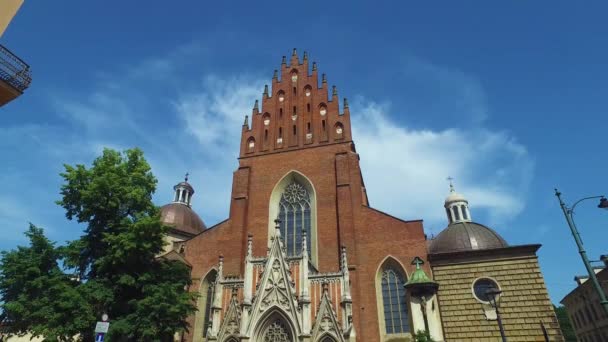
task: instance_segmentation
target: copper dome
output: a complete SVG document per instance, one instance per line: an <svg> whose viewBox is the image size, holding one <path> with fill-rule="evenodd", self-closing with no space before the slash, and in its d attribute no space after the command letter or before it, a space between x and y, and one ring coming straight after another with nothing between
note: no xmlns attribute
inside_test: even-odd
<svg viewBox="0 0 608 342"><path fill-rule="evenodd" d="M434 254L456 252L478 250L501 248L508 247L507 243L500 235L490 228L480 224L472 222L460 222L451 224L439 234L436 238L432 239L429 248L429 254Z"/></svg>
<svg viewBox="0 0 608 342"><path fill-rule="evenodd" d="M161 220L165 225L169 226L178 231L190 235L195 235L200 233L207 228L201 218L188 206L182 203L171 203L161 207Z"/></svg>

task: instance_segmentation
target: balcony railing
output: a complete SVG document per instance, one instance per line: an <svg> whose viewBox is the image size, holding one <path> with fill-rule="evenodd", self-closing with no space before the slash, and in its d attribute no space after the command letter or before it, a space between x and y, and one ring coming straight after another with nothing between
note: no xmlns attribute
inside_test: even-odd
<svg viewBox="0 0 608 342"><path fill-rule="evenodd" d="M4 81L22 93L27 88L28 88L31 82L31 74L29 65L22 60L5 47L0 44L0 80Z"/></svg>

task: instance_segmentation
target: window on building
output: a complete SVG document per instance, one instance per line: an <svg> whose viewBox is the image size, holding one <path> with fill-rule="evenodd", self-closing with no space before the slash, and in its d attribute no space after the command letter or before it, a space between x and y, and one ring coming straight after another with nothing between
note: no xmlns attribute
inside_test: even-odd
<svg viewBox="0 0 608 342"><path fill-rule="evenodd" d="M595 305L594 303L591 303L591 311L593 315L594 320L597 321L599 319L598 316Z"/></svg>
<svg viewBox="0 0 608 342"><path fill-rule="evenodd" d="M409 332L409 312L406 300L405 286L405 277L397 268L391 265L386 268L382 271L381 282L382 300L384 316L385 332L388 334L396 334Z"/></svg>
<svg viewBox="0 0 608 342"><path fill-rule="evenodd" d="M467 212L466 207L467 206L463 205L462 204L461 209L463 217L464 220L468 220L468 216Z"/></svg>
<svg viewBox="0 0 608 342"><path fill-rule="evenodd" d="M344 129L342 124L337 122L334 128L335 132L335 139L342 139L343 137L343 133Z"/></svg>
<svg viewBox="0 0 608 342"><path fill-rule="evenodd" d="M453 206L455 207L452 207L452 209L454 213L454 217L456 221L460 220L460 214L457 206Z"/></svg>
<svg viewBox="0 0 608 342"><path fill-rule="evenodd" d="M270 115L269 113L265 113L263 117L263 120L264 126L269 126L270 122Z"/></svg>
<svg viewBox="0 0 608 342"><path fill-rule="evenodd" d="M321 116L325 116L327 113L327 106L326 108L325 104L321 104L319 107L319 112Z"/></svg>
<svg viewBox="0 0 608 342"><path fill-rule="evenodd" d="M474 282L473 287L473 291L476 298L481 301L487 303L492 299L488 292L493 291L499 290L499 286L493 279L487 278L479 278Z"/></svg>
<svg viewBox="0 0 608 342"><path fill-rule="evenodd" d="M202 334L201 336L205 337L211 325L213 300L217 275L217 271L213 270L204 278L201 284L197 306L197 310L195 323L195 327L197 334Z"/></svg>
<svg viewBox="0 0 608 342"><path fill-rule="evenodd" d="M305 229L307 238L307 250L311 253L311 207L310 196L306 188L296 181L292 181L285 189L281 197L280 203L279 218L281 221L281 234L288 256L300 255L302 247L302 233Z"/></svg>
<svg viewBox="0 0 608 342"><path fill-rule="evenodd" d="M290 334L288 329L283 321L279 319L277 319L270 324L266 329L263 335L263 342L291 342L292 340L291 334Z"/></svg>

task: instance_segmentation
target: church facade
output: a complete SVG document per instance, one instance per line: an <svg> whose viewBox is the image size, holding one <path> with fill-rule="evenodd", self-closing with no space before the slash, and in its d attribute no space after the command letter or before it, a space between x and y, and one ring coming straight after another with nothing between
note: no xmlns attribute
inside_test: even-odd
<svg viewBox="0 0 608 342"><path fill-rule="evenodd" d="M496 311L486 290L503 291L494 299L500 306L505 334L513 341L543 341L546 334L552 341L563 341L536 258L539 245L510 246L492 229L473 222L467 200L452 189L444 205L448 218L448 227L433 240L426 239L421 219L403 220L373 208L368 200L351 129L349 107L345 98L340 107L336 87L329 88L324 74L320 76L315 63L309 64L306 52L301 61L295 51L288 62L284 56L280 71L275 70L271 87L265 86L260 104L257 100L250 118L246 117L242 126L239 165L233 176L229 218L208 228L190 206L194 190L187 180L176 185L174 201L161 209L161 220L172 227L167 253L191 266L193 284L190 290L198 293L197 313L189 319L190 331L179 338L184 341L337 342L411 341L417 333L427 332L435 341L496 341L500 335Z"/></svg>

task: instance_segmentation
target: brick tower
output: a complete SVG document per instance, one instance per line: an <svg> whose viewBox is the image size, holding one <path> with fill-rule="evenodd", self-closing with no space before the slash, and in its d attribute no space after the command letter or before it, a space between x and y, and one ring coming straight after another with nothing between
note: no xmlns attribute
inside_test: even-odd
<svg viewBox="0 0 608 342"><path fill-rule="evenodd" d="M184 242L183 255L192 266L193 291L199 292L198 313L190 320L191 328L186 341L263 341L268 338L272 341L406 341L414 331L428 329L438 341L442 336L438 308L433 294L421 300L405 293L404 284L415 270L430 272L427 262L411 264L412 260L426 260L426 243L421 220L405 221L372 208L369 204L352 135L349 108L345 98L340 109L337 87L329 88L324 74L319 78L316 62L311 65L305 52L301 62L295 48L289 62L283 57L280 72L275 70L271 86L264 88L261 104L256 100L251 116L246 116L242 129L238 169L234 171L229 218Z"/></svg>

